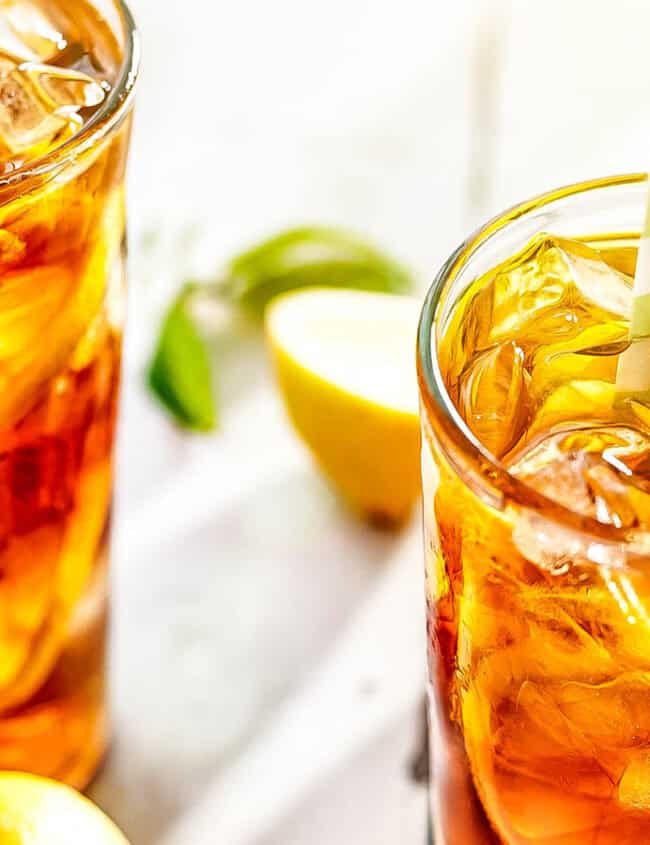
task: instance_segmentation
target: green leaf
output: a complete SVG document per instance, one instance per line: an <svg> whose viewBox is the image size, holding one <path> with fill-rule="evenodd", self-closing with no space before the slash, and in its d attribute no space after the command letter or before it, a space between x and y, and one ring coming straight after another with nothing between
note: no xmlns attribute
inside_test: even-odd
<svg viewBox="0 0 650 845"><path fill-rule="evenodd" d="M206 345L192 318L189 308L191 296L195 286L187 284L168 311L164 319L156 348L148 373L148 384L153 393L183 427L206 432L216 427L216 415L212 376L209 355Z"/></svg>
<svg viewBox="0 0 650 845"><path fill-rule="evenodd" d="M220 281L198 285L186 285L166 315L148 375L150 389L181 425L194 430L212 430L217 424L209 353L190 310L191 305L214 303L228 306L234 314L250 314L261 319L268 303L279 294L305 287L339 287L391 293L408 292L412 287L412 278L400 265L363 240L342 230L324 227L303 227L287 231L242 254L230 263Z"/></svg>
<svg viewBox="0 0 650 845"><path fill-rule="evenodd" d="M391 293L403 293L412 289L412 280L407 271L394 261L363 240L342 230L324 227L303 227L287 231L244 253L231 262L222 291L228 298L256 316L261 317L268 303L278 294L304 287L339 287Z"/></svg>

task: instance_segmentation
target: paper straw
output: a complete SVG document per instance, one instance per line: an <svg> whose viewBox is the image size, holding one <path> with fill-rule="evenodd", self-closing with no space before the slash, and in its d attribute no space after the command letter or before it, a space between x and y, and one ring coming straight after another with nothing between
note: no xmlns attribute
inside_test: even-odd
<svg viewBox="0 0 650 845"><path fill-rule="evenodd" d="M616 379L617 397L622 398L643 398L645 393L650 397L650 191L649 193L644 226L639 245L636 271L633 289L633 296L630 327L630 346L620 357Z"/></svg>

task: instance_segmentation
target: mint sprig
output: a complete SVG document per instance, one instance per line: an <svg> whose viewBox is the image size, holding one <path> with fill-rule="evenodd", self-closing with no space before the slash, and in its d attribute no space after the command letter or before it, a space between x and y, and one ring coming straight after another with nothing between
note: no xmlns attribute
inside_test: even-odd
<svg viewBox="0 0 650 845"><path fill-rule="evenodd" d="M195 286L189 284L184 287L167 312L162 324L156 347L148 372L148 385L160 402L183 427L199 431L211 431L215 426L217 418L209 353L204 339L191 315L190 306Z"/></svg>
<svg viewBox="0 0 650 845"><path fill-rule="evenodd" d="M217 425L217 417L210 351L203 333L192 314L192 304L196 296L228 305L235 313L240 312L260 321L269 302L280 294L306 287L338 287L389 293L407 293L412 287L412 278L401 265L364 240L341 229L318 226L294 228L277 235L234 258L218 281L186 285L170 307L163 321L156 347L148 372L148 384L154 395L180 425L193 430L210 431Z"/></svg>
<svg viewBox="0 0 650 845"><path fill-rule="evenodd" d="M229 264L225 280L220 283L221 293L246 311L260 318L269 302L282 293L305 287L333 287L395 293L407 292L412 286L412 281L406 270L365 241L340 229L324 227L301 227L284 232L240 255Z"/></svg>

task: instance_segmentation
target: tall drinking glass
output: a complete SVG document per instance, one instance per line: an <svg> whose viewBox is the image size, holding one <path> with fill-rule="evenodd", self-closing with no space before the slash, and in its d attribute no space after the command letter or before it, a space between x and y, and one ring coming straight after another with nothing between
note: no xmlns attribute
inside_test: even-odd
<svg viewBox="0 0 650 845"><path fill-rule="evenodd" d="M120 0L7 0L0 5L0 768L35 772L82 787L89 781L106 747L108 735L105 690L108 546L112 484L112 453L119 386L124 295L124 178L138 50L131 16Z"/></svg>
<svg viewBox="0 0 650 845"><path fill-rule="evenodd" d="M600 180L558 190L514 208L479 230L450 257L428 294L420 325L418 361L421 394L432 753L431 811L436 845L622 845L650 840L650 397L621 392L616 383L619 360L629 345L632 277L647 198L646 176L634 175Z"/></svg>

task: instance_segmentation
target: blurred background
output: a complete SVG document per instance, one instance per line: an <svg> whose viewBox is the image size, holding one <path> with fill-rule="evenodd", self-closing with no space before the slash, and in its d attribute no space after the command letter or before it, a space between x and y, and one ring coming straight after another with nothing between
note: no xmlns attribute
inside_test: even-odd
<svg viewBox="0 0 650 845"><path fill-rule="evenodd" d="M349 514L321 479L287 423L261 351L254 348L224 368L221 430L207 438L179 433L143 389L143 371L163 308L184 278L209 274L240 249L288 225L311 222L342 225L369 236L412 268L423 292L446 256L475 225L509 204L556 185L617 172L647 170L650 162L650 66L647 61L650 8L645 0L457 0L453 3L370 0L212 2L131 0L142 32L144 54L130 171L131 309L121 445L115 578L114 681L117 744L92 794L137 845L198 842L207 829L227 845L423 842L426 792L412 777L425 675L423 606L417 519L398 536L370 530Z"/></svg>

